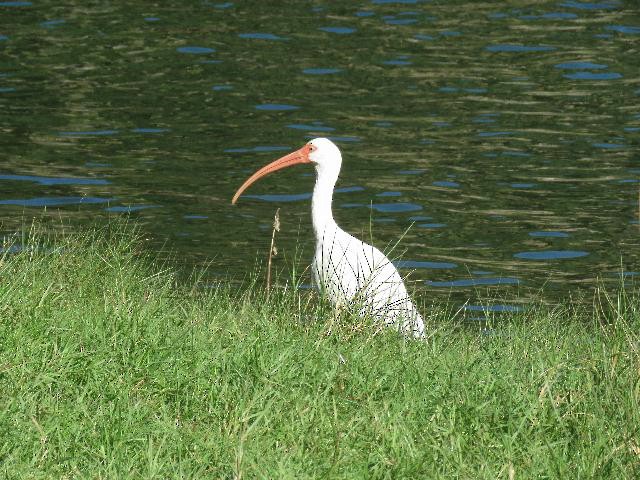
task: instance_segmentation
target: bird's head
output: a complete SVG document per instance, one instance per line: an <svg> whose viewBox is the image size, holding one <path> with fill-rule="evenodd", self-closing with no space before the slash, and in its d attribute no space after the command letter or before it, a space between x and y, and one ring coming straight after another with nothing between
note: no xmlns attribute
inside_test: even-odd
<svg viewBox="0 0 640 480"><path fill-rule="evenodd" d="M310 141L302 148L310 148L309 160L316 165L316 168L335 168L339 169L341 165L341 153L337 146L329 139L320 137Z"/></svg>
<svg viewBox="0 0 640 480"><path fill-rule="evenodd" d="M252 184L262 177L281 169L297 164L306 163L310 163L314 164L319 174L322 171L330 171L335 172L336 179L341 166L341 153L337 146L330 140L326 138L315 138L307 143L301 148L274 161L257 171L243 183L243 184L236 192L232 200L232 204L235 204L240 195Z"/></svg>

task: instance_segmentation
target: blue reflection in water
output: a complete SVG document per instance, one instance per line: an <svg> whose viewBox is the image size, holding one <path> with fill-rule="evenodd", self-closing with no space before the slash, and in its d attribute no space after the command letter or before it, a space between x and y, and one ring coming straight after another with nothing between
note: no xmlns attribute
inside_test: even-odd
<svg viewBox="0 0 640 480"><path fill-rule="evenodd" d="M614 9L619 7L620 2L615 0L606 2L597 3L583 2L571 0L560 3L560 6L579 9L586 10L595 10Z"/></svg>
<svg viewBox="0 0 640 480"><path fill-rule="evenodd" d="M242 33L238 35L240 38L247 39L272 40L277 41L286 40L288 39L274 34L268 33Z"/></svg>
<svg viewBox="0 0 640 480"><path fill-rule="evenodd" d="M578 15L572 13L564 12L552 12L542 15L543 20L544 19L552 19L565 20L574 19L578 18Z"/></svg>
<svg viewBox="0 0 640 480"><path fill-rule="evenodd" d="M496 137L509 136L515 134L515 132L509 131L483 131L476 134L480 137Z"/></svg>
<svg viewBox="0 0 640 480"><path fill-rule="evenodd" d="M32 176L28 175L15 175L9 174L1 175L0 173L0 180L27 181L49 186L54 185L106 185L112 183L104 179L88 178L57 177Z"/></svg>
<svg viewBox="0 0 640 480"><path fill-rule="evenodd" d="M610 80L622 78L623 76L622 74L615 72L601 72L597 73L584 71L585 72L578 72L566 74L563 75L565 78L575 80Z"/></svg>
<svg viewBox="0 0 640 480"><path fill-rule="evenodd" d="M355 142L353 143L361 142L361 138L354 136L328 136L325 138L327 138L334 142L338 143L343 142L350 143ZM305 138L313 138L312 136L308 136Z"/></svg>
<svg viewBox="0 0 640 480"><path fill-rule="evenodd" d="M145 17L144 20L148 22L156 22L160 20L160 18L158 17Z"/></svg>
<svg viewBox="0 0 640 480"><path fill-rule="evenodd" d="M425 284L430 286L439 287L459 287L501 285L517 285L522 282L517 278L511 277L484 277L482 278L461 279L449 281L426 281Z"/></svg>
<svg viewBox="0 0 640 480"><path fill-rule="evenodd" d="M527 152L517 151L503 151L502 153L501 151L501 156L518 157L531 157L532 154Z"/></svg>
<svg viewBox="0 0 640 480"><path fill-rule="evenodd" d="M325 27L321 27L317 29L319 30L330 33L341 34L350 34L355 32L356 30L355 28L345 27L332 26L329 26Z"/></svg>
<svg viewBox="0 0 640 480"><path fill-rule="evenodd" d="M578 18L578 15L573 13L561 12L552 12L541 15L521 15L519 18L523 20L537 20L541 19L560 20L566 20Z"/></svg>
<svg viewBox="0 0 640 480"><path fill-rule="evenodd" d="M598 64L590 62L576 61L570 61L572 62L567 62L556 64L554 68L563 69L575 69L586 70L605 69L609 66L605 64Z"/></svg>
<svg viewBox="0 0 640 480"><path fill-rule="evenodd" d="M287 128L298 130L312 131L325 132L330 132L335 130L335 128L327 126L322 125L308 124L287 124Z"/></svg>
<svg viewBox="0 0 640 480"><path fill-rule="evenodd" d="M422 224L417 224L417 227L431 229L443 228L447 226L447 224L445 223L420 223Z"/></svg>
<svg viewBox="0 0 640 480"><path fill-rule="evenodd" d="M186 46L182 47L178 47L176 50L181 53L192 54L206 54L215 52L215 49L207 47L193 46Z"/></svg>
<svg viewBox="0 0 640 480"><path fill-rule="evenodd" d="M342 69L334 68L307 68L302 71L304 74L313 75L325 75L338 73L342 71Z"/></svg>
<svg viewBox="0 0 640 480"><path fill-rule="evenodd" d="M394 16L384 16L386 17L382 17L385 23L391 25L408 25L417 23L419 21L416 19L411 19L407 18L403 19L397 18Z"/></svg>
<svg viewBox="0 0 640 480"><path fill-rule="evenodd" d="M483 124L494 123L497 121L493 118L489 118L484 116L477 116L479 117L474 117L472 120L473 123L481 123Z"/></svg>
<svg viewBox="0 0 640 480"><path fill-rule="evenodd" d="M490 45L484 48L491 52L544 52L551 51L555 50L555 47L539 45L527 46L528 45L505 44L497 44L493 45Z"/></svg>
<svg viewBox="0 0 640 480"><path fill-rule="evenodd" d="M569 234L564 232L556 231L535 231L533 232L529 232L528 236L535 237L540 237L561 238L565 238L569 237Z"/></svg>
<svg viewBox="0 0 640 480"><path fill-rule="evenodd" d="M0 87L0 93L6 93L15 92L16 90L16 88L12 87Z"/></svg>
<svg viewBox="0 0 640 480"><path fill-rule="evenodd" d="M301 107L287 104L274 104L269 103L256 105L253 107L258 110L267 111L288 111L297 110Z"/></svg>
<svg viewBox="0 0 640 480"><path fill-rule="evenodd" d="M431 183L434 186L450 188L456 188L460 187L460 184L456 182L452 181L436 181Z"/></svg>
<svg viewBox="0 0 640 480"><path fill-rule="evenodd" d="M212 86L212 88L213 91L228 91L233 90L233 86L229 85L216 85Z"/></svg>
<svg viewBox="0 0 640 480"><path fill-rule="evenodd" d="M401 196L401 192L393 191L387 191L383 192L376 194L377 197L397 197Z"/></svg>
<svg viewBox="0 0 640 480"><path fill-rule="evenodd" d="M2 1L4 2L0 2L0 7L20 7L31 6L33 2L27 1Z"/></svg>
<svg viewBox="0 0 640 480"><path fill-rule="evenodd" d="M355 16L360 17L368 17L375 16L375 12L369 11L359 11L355 13Z"/></svg>
<svg viewBox="0 0 640 480"><path fill-rule="evenodd" d="M358 186L348 186L350 187L345 187L337 188L333 191L336 193L343 193L358 192L363 191L366 189L364 187Z"/></svg>
<svg viewBox="0 0 640 480"><path fill-rule="evenodd" d="M405 212L422 210L422 206L416 204L410 203L389 203L387 204L372 204L370 207L379 212Z"/></svg>
<svg viewBox="0 0 640 480"><path fill-rule="evenodd" d="M392 263L398 268L411 268L415 269L419 268L432 269L453 269L458 267L457 263L447 262L436 262L424 261L402 260L397 260Z"/></svg>
<svg viewBox="0 0 640 480"><path fill-rule="evenodd" d="M183 215L184 220L185 219L192 220L201 220L210 218L206 215L191 214L189 215Z"/></svg>
<svg viewBox="0 0 640 480"><path fill-rule="evenodd" d="M97 162L86 162L85 165L86 167L93 168L107 168L112 166L112 164L111 163Z"/></svg>
<svg viewBox="0 0 640 480"><path fill-rule="evenodd" d="M104 130L82 131L64 131L58 132L58 135L63 136L103 136L114 135L118 133L118 130L110 130L106 129Z"/></svg>
<svg viewBox="0 0 640 480"><path fill-rule="evenodd" d="M640 34L640 26L631 26L615 25L611 25L605 27L606 30L615 31L619 33L628 34Z"/></svg>
<svg viewBox="0 0 640 480"><path fill-rule="evenodd" d="M230 8L234 5L233 2L223 2L225 3L213 4L212 6L217 9L226 9Z"/></svg>
<svg viewBox="0 0 640 480"><path fill-rule="evenodd" d="M608 143L604 142L606 143L593 143L592 146L598 148L609 149L613 149L626 148L626 145L622 144L614 143Z"/></svg>
<svg viewBox="0 0 640 480"><path fill-rule="evenodd" d="M15 205L29 207L35 207L58 206L78 204L85 204L108 203L116 200L116 198L86 197L40 197L38 198L22 199L0 200L0 205Z"/></svg>
<svg viewBox="0 0 640 480"><path fill-rule="evenodd" d="M562 250L558 251L554 250L548 250L546 251L536 251L520 252L513 255L516 258L531 260L546 260L569 259L584 257L589 255L589 253L585 251Z"/></svg>
<svg viewBox="0 0 640 480"><path fill-rule="evenodd" d="M420 40L425 40L427 41L434 40L434 38L432 35L424 34L418 34L414 35L414 38Z"/></svg>
<svg viewBox="0 0 640 480"><path fill-rule="evenodd" d="M66 21L61 19L53 19L55 20L51 20L45 21L40 23L41 26L45 28L54 28L58 26L66 23Z"/></svg>
<svg viewBox="0 0 640 480"><path fill-rule="evenodd" d="M401 66L405 66L413 64L411 63L413 62L407 60L401 59L393 59L391 60L383 61L382 64L386 65Z"/></svg>
<svg viewBox="0 0 640 480"><path fill-rule="evenodd" d="M136 128L131 130L134 133L163 133L169 131L170 131L170 129L164 128Z"/></svg>

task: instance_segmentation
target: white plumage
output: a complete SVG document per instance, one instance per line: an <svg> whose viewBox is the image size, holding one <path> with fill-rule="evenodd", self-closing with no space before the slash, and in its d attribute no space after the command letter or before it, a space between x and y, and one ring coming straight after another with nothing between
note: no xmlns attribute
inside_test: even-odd
<svg viewBox="0 0 640 480"><path fill-rule="evenodd" d="M312 220L316 244L312 267L315 285L336 307L356 307L362 316L369 316L410 336L424 337L424 322L409 296L401 276L393 264L380 250L357 239L340 228L333 219L332 202L334 187L339 175L342 158L338 147L327 138L316 138L300 149L273 162L253 174L238 190L232 199L233 204L243 191L260 178L277 170L299 163L313 163L316 169L316 181L312 198Z"/></svg>

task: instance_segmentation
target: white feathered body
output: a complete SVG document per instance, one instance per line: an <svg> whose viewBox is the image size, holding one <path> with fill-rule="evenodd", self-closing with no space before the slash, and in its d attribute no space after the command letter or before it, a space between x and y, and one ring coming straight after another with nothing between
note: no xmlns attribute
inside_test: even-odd
<svg viewBox="0 0 640 480"><path fill-rule="evenodd" d="M321 238L317 242L312 267L315 285L322 294L327 297L332 304L338 307L347 306L358 309L360 315L372 318L409 336L420 337L424 336L424 322L409 296L403 281L397 269L380 250L357 239L334 224L326 227Z"/></svg>

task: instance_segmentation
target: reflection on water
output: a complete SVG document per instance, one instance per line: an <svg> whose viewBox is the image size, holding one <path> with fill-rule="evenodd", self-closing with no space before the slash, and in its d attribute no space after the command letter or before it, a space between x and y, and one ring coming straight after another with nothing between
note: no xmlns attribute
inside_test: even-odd
<svg viewBox="0 0 640 480"><path fill-rule="evenodd" d="M456 298L472 314L514 312L530 296L552 302L577 289L593 288L598 277L610 283L633 282L639 269L640 94L637 43L640 39L640 14L634 1L496 2L396 0L373 0L355 4L335 2L313 7L304 2L282 1L282 9L259 2L203 2L192 4L88 4L70 10L52 2L0 2L0 207L3 233L12 233L23 221L46 208L51 218L90 219L124 214L139 218L158 246L170 245L189 264L210 264L209 271L219 279L239 280L268 249L274 210L281 207L278 267L286 269L300 250L307 260L313 253L308 203L314 180L311 166L276 173L253 187L235 208L228 203L234 191L251 172L316 136L328 136L343 149L343 171L334 200L335 218L349 231L390 250L402 238L391 254L422 297Z"/></svg>

